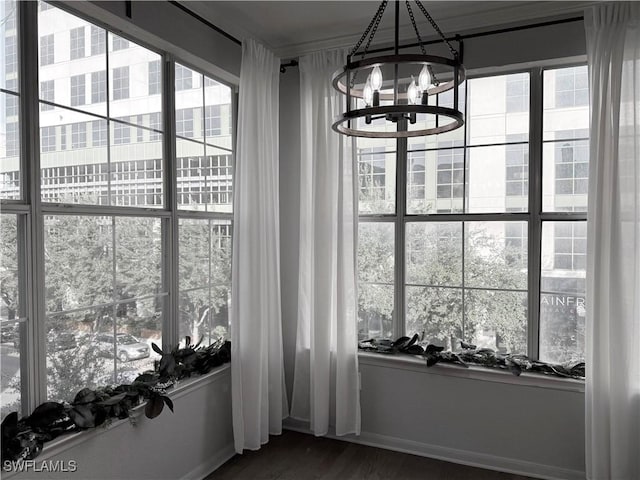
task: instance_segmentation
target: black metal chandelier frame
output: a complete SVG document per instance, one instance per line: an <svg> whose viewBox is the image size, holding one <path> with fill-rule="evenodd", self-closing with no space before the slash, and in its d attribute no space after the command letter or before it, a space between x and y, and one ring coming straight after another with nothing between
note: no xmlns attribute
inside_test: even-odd
<svg viewBox="0 0 640 480"><path fill-rule="evenodd" d="M454 130L464 125L464 116L460 110L459 87L465 79L465 72L460 53L450 43L419 0L414 1L451 53L452 58L427 54L415 20L409 0L404 1L421 50L421 54L399 54L399 31L400 1L395 1L395 31L394 54L365 58L389 0L383 0L365 32L347 57L347 64L333 75L332 83L334 88L346 96L346 107L344 112L335 118L332 128L339 133L351 136L379 138L393 138L422 136L442 133ZM394 123L404 120L414 125L419 114L435 116L435 125L428 128L414 130L406 129L397 129L393 131L377 131L357 128L363 118L366 124L371 124L372 120L383 118ZM394 76L392 92L382 90L381 76L373 90L370 85L371 74L364 86L356 85L356 79L361 72L373 72L388 65L393 65ZM412 85L403 92L399 90L406 87L399 77L399 69L401 65L412 65L417 69L421 65L430 81L419 89L415 85L412 76ZM453 89L453 107L428 104L429 97L443 93ZM353 108L357 98L368 104L363 108ZM449 80L441 82L438 78L443 70ZM362 55L360 60L352 61L353 55ZM357 52L366 40L362 53ZM434 67L438 67L439 73L435 74Z"/></svg>

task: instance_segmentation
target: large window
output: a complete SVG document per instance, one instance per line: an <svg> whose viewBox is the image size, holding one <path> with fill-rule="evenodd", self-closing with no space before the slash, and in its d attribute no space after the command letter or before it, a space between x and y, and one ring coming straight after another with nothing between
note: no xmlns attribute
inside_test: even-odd
<svg viewBox="0 0 640 480"><path fill-rule="evenodd" d="M422 340L456 350L461 340L497 351L522 354L552 362L574 362L584 359L586 208L588 160L588 114L585 66L551 69L536 69L503 75L469 78L461 92L466 121L464 128L436 136L396 140L358 138L356 142L360 184L359 207L359 338L390 337L418 334ZM433 100L443 106L452 103L451 92ZM433 126L431 118L418 118L418 122ZM404 179L404 184L396 186L397 178ZM404 175L396 175L396 168L402 169Z"/></svg>
<svg viewBox="0 0 640 480"><path fill-rule="evenodd" d="M40 60L31 105L24 111L40 113L34 118L20 118L19 69L1 69L0 106L7 121L0 137L1 214L0 219L0 311L2 374L0 381L2 416L22 407L24 414L44 400L71 400L79 388L132 381L141 371L152 368L158 356L151 348L152 341L170 349L186 334L210 342L228 335L232 224L232 88L189 68L193 86L202 94L182 97L167 89L159 70L166 56L47 3L3 1L3 18L16 18L16 9L21 10L20 22L2 22L0 35L18 40L21 26L38 38ZM181 137L176 138L177 124L167 125L165 103L190 113ZM219 128L205 133L203 111L213 105L220 111ZM36 372L44 382L31 382L27 372ZM178 158L166 158L166 152L173 152L177 146ZM90 56L85 47L85 35L91 42ZM26 289L26 279L38 286ZM177 187L178 196L166 194ZM40 144L38 152L27 147ZM44 292L41 302L35 292ZM186 173L180 166L190 164ZM157 73L149 74L151 64Z"/></svg>
<svg viewBox="0 0 640 480"><path fill-rule="evenodd" d="M179 229L179 269L180 335L191 334L204 337L208 341L218 336L228 334L229 323L231 257L233 154L230 128L222 128L232 124L231 101L232 92L229 87L185 66L176 64L175 75L176 140L177 158L176 165L178 204L181 214ZM219 129L211 128L202 114L214 110L219 112Z"/></svg>

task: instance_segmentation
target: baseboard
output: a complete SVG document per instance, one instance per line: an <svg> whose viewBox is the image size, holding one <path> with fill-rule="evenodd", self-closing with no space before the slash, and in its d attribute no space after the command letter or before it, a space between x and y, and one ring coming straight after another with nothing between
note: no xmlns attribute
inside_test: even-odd
<svg viewBox="0 0 640 480"><path fill-rule="evenodd" d="M182 477L182 480L202 480L234 456L235 452L234 444L232 442L222 450L218 452L209 460L202 463Z"/></svg>
<svg viewBox="0 0 640 480"><path fill-rule="evenodd" d="M520 460L440 446L373 433L362 432L360 436L349 435L337 437L333 432L326 436L334 439L426 457L481 468L508 473L550 480L585 480L585 472ZM283 428L304 433L312 434L307 423L289 418L283 421Z"/></svg>

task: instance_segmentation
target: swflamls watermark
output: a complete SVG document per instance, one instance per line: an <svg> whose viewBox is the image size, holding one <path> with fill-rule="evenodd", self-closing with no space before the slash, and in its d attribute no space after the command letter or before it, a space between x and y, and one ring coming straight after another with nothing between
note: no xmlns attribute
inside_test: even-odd
<svg viewBox="0 0 640 480"><path fill-rule="evenodd" d="M73 473L77 471L77 462L74 460L64 461L66 460L45 460L41 462L37 462L34 460L21 460L23 459L14 461L5 460L2 465L2 470L5 472L14 472L18 473L27 472L46 472L69 473Z"/></svg>

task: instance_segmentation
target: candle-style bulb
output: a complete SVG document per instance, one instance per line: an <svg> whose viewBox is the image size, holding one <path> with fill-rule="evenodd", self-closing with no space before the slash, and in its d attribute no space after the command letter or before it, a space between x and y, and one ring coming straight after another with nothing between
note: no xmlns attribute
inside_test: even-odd
<svg viewBox="0 0 640 480"><path fill-rule="evenodd" d="M416 85L415 81L412 75L412 80L407 90L407 93L408 103L414 105L418 103L419 91L417 86Z"/></svg>
<svg viewBox="0 0 640 480"><path fill-rule="evenodd" d="M383 83L383 79L381 70L377 65L372 71L370 77L371 82L371 86L374 91L380 91L381 88Z"/></svg>
<svg viewBox="0 0 640 480"><path fill-rule="evenodd" d="M373 101L373 89L371 84L371 80L370 75L363 90L363 99L367 107L371 106Z"/></svg>
<svg viewBox="0 0 640 480"><path fill-rule="evenodd" d="M424 65L419 75L418 83L419 83L420 90L423 92L428 89L431 85L432 84L432 80L431 75L427 66L428 65Z"/></svg>

